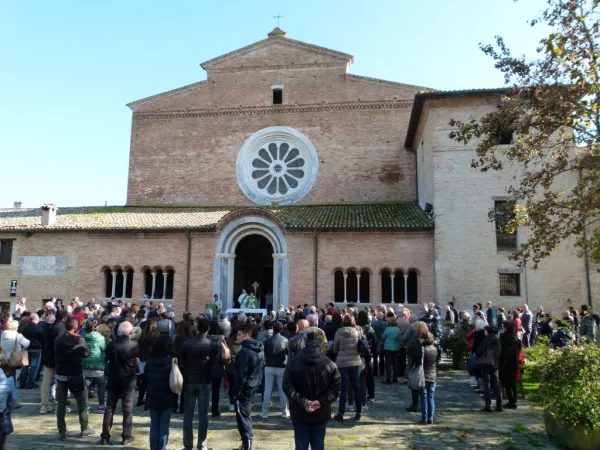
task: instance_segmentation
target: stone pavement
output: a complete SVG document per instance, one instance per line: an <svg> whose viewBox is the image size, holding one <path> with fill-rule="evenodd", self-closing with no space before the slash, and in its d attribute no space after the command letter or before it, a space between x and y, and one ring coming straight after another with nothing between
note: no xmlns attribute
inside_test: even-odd
<svg viewBox="0 0 600 450"><path fill-rule="evenodd" d="M482 400L469 385L469 378L463 372L441 372L436 391L436 424L427 426L416 425L421 415L404 411L411 394L403 384L384 386L381 377L376 377L376 402L371 404L360 423L350 420L351 414L347 414L345 423L330 422L327 430L326 449L423 449L502 449L509 450L542 448L555 449L545 434L541 409L527 401L521 402L519 410L500 413L481 413ZM135 441L127 446L99 447L99 435L83 439L72 437L63 442L58 440L55 416L51 414L39 415L39 390L20 390L22 407L13 414L14 433L9 436L7 448L12 450L81 449L97 450L109 448L116 449L148 449L149 417L140 407L135 407L134 426ZM293 435L290 421L279 417L277 410L278 401L274 399L269 420L260 420L258 402L253 405L256 450L294 450ZM216 419L210 418L209 445L215 450L238 449L239 443L234 414L229 412L224 394L222 399L222 416ZM171 423L169 449L180 449L182 445L182 415L174 414ZM79 431L77 416L75 412L67 415L68 430ZM100 432L102 415L90 413L90 425ZM113 434L120 443L120 416L115 415ZM90 400L93 412L97 406L97 398Z"/></svg>

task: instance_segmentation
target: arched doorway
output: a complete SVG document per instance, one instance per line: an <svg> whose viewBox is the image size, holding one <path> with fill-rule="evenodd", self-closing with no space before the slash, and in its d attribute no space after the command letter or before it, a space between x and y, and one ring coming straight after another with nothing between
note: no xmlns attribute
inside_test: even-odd
<svg viewBox="0 0 600 450"><path fill-rule="evenodd" d="M258 234L253 234L244 237L237 244L235 251L234 274L234 303L236 298L241 292L243 288L249 293L254 291L260 302L260 308L272 307L273 299L273 246L267 238ZM258 283L258 287L254 289L254 283Z"/></svg>
<svg viewBox="0 0 600 450"><path fill-rule="evenodd" d="M289 297L289 263L287 255L287 243L281 227L268 218L255 215L248 215L226 222L220 233L213 265L213 294L217 294L227 308L234 308L234 301L239 295L244 284L256 281L266 287L272 286L272 305L275 310L281 305L288 307ZM256 279L244 281L243 271L248 270L251 274L251 269L242 269L246 260L251 259L252 248L257 246L262 249L260 259L263 263L262 274L267 271L268 264L266 254L270 251L270 258L272 278L268 280L267 275L260 275L265 277L263 283ZM242 281L237 282L235 274L238 265L242 271L240 276ZM266 296L266 291L258 294ZM239 254L241 263L237 262ZM270 246L265 245L265 239ZM247 285L246 289L252 287ZM245 239L249 238L246 244ZM238 248L241 243L242 247Z"/></svg>

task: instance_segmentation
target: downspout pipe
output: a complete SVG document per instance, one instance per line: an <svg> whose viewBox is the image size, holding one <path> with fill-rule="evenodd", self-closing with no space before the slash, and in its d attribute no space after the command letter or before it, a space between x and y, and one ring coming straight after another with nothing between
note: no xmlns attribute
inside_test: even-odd
<svg viewBox="0 0 600 450"><path fill-rule="evenodd" d="M591 287L590 272L589 255L587 249L584 249L584 265L586 278L586 282L587 300L588 306L592 307L592 292ZM584 225L582 233L584 240L587 240L587 230ZM578 169L578 176L580 183L582 180L582 169L580 166Z"/></svg>
<svg viewBox="0 0 600 450"><path fill-rule="evenodd" d="M190 303L190 289L191 267L191 262L192 240L191 231L187 230L186 237L188 241L187 256L186 280L186 286L185 307L185 311L189 313Z"/></svg>
<svg viewBox="0 0 600 450"><path fill-rule="evenodd" d="M313 278L314 282L313 289L314 305L317 306L318 302L318 245L319 243L317 231L315 228L313 236L314 250Z"/></svg>

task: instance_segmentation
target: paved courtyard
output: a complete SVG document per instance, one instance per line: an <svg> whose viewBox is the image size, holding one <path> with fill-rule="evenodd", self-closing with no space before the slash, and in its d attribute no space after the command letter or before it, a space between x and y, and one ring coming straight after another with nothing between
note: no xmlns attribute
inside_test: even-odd
<svg viewBox="0 0 600 450"><path fill-rule="evenodd" d="M538 407L526 401L521 403L518 410L487 414L479 411L483 400L470 388L468 376L461 372L441 372L436 393L436 424L428 426L416 425L421 415L405 412L410 391L403 385L383 386L381 377L376 378L376 402L369 405L369 411L363 414L363 420L358 424L349 419L342 425L331 421L327 431L326 449L503 449L509 450L543 448L548 449L555 448L548 439L543 428L542 412ZM7 449L63 449L77 448L95 450L108 448L99 446L99 435L83 439L74 437L62 442L58 439L55 416L51 414L39 415L39 390L20 390L22 407L13 414L15 432L9 436ZM276 399L271 410L272 417L265 421L258 417L259 409L257 403L253 406L256 450L294 450L291 422L279 417ZM210 418L209 446L215 450L237 449L239 445L234 414L228 412L224 394L222 400L222 416L216 419ZM125 448L115 444L109 448L148 449L149 417L141 408L135 407L134 433L136 440ZM182 445L182 415L174 415L172 419L169 449L180 449ZM67 415L68 430L79 431L76 411ZM100 432L102 416L91 412L90 425ZM114 436L119 437L121 430L119 417L115 416ZM97 398L90 400L93 412L97 406Z"/></svg>

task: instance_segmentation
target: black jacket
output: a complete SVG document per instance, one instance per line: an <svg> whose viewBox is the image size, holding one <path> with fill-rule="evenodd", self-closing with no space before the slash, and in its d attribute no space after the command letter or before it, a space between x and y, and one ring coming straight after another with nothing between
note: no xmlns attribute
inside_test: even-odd
<svg viewBox="0 0 600 450"><path fill-rule="evenodd" d="M127 336L117 336L116 340L109 343L106 349L105 354L107 362L106 371L108 375L108 380L107 389L116 391L130 389L134 389L136 384L136 375L137 359L140 355L138 342L133 341Z"/></svg>
<svg viewBox="0 0 600 450"><path fill-rule="evenodd" d="M499 362L499 372L500 380L505 383L508 381L515 381L517 377L518 367L518 359L522 346L521 340L513 333L506 333L506 332L500 335L500 342L501 346Z"/></svg>
<svg viewBox="0 0 600 450"><path fill-rule="evenodd" d="M55 368L55 342L56 338L62 335L66 332L65 327L65 321L59 321L51 325L47 324L45 327L43 352L42 353L43 365L50 368Z"/></svg>
<svg viewBox="0 0 600 450"><path fill-rule="evenodd" d="M486 350L491 349L493 353L494 359L493 365L493 369L498 369L500 365L500 361L501 345L500 340L497 334L488 334L483 341L476 349L476 353L478 357L482 356Z"/></svg>
<svg viewBox="0 0 600 450"><path fill-rule="evenodd" d="M233 393L233 398L237 398L243 395L258 388L262 380L264 364L264 353L262 344L253 339L247 339L241 343L242 347L236 357L235 364L235 385Z"/></svg>
<svg viewBox="0 0 600 450"><path fill-rule="evenodd" d="M285 368L288 354L288 339L277 333L265 341L264 343L265 367Z"/></svg>
<svg viewBox="0 0 600 450"><path fill-rule="evenodd" d="M423 360L423 368L426 382L436 382L437 378L437 363L438 349L433 345L422 345L417 338L411 340L411 341L407 348L407 353L414 365L419 366Z"/></svg>
<svg viewBox="0 0 600 450"><path fill-rule="evenodd" d="M306 336L305 332L300 332L288 340L288 348L289 356L292 357L296 355L299 351L305 347L306 341Z"/></svg>
<svg viewBox="0 0 600 450"><path fill-rule="evenodd" d="M217 342L213 341L206 336L201 334L196 337L185 342L181 351L181 359L180 363L184 369L182 370L185 384L200 384L211 383L212 379L212 372L215 365L220 354L220 347Z"/></svg>
<svg viewBox="0 0 600 450"><path fill-rule="evenodd" d="M169 378L172 366L172 359L169 355L162 357L152 357L147 360L144 371L147 381L147 393L146 408L150 410L162 411L171 409L176 405L177 395L170 390Z"/></svg>
<svg viewBox="0 0 600 450"><path fill-rule="evenodd" d="M31 342L27 350L28 352L41 351L43 347L44 343L43 329L40 325L31 322L23 327L20 333Z"/></svg>
<svg viewBox="0 0 600 450"><path fill-rule="evenodd" d="M325 423L331 418L331 405L338 397L341 387L341 378L337 366L323 354L319 346L311 343L301 350L288 364L283 376L283 389L288 399L291 418L293 422L308 424ZM311 413L306 411L305 406L308 400L318 400L322 407Z"/></svg>
<svg viewBox="0 0 600 450"><path fill-rule="evenodd" d="M81 336L68 333L64 333L56 339L54 343L55 374L65 376L76 376L83 374L83 358L90 355L90 351L84 340Z"/></svg>

